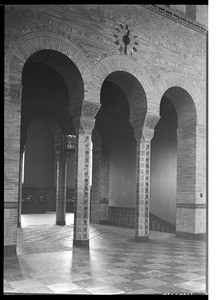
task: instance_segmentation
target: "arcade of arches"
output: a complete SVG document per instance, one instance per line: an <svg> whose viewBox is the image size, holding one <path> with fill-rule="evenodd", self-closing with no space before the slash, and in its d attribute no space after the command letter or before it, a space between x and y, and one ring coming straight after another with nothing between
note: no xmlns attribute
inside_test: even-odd
<svg viewBox="0 0 216 300"><path fill-rule="evenodd" d="M34 5L28 7L8 5L6 9L6 28L8 32L6 48L5 81L5 228L5 253L15 253L17 244L16 235L18 227L22 227L21 214L29 209L28 202L32 200L30 207L41 212L56 211L56 224L63 227L66 223L66 212L71 210L74 214L73 246L89 248L89 228L91 223L120 225L134 227L135 241L148 242L151 237L151 230L169 232L185 238L204 238L206 233L206 138L205 67L205 27L200 20L192 20L199 27L196 31L161 14L157 14L151 7L138 5L121 7L114 12L111 7L85 5L44 6L37 11ZM128 24L138 36L138 50L130 53L121 53L112 39L114 30L118 23L114 17L118 13L122 24ZM170 42L164 36L164 44L156 45L150 26L153 19L156 25L162 24L169 35ZM64 137L69 135L76 136L76 145L74 151L68 152L64 147ZM55 29L63 14L72 19L56 33ZM193 39L198 46L187 52L187 45L183 36ZM181 46L174 46L175 34L174 28L182 41ZM138 20L142 15L146 24L147 36ZM16 26L20 16L26 29ZM57 19L48 14L50 10L58 14ZM134 19L138 16L134 26L130 18ZM162 9L172 12L172 8L167 7ZM198 9L195 17L200 17ZM49 19L50 27L45 22ZM36 26L39 21L41 27ZM90 27L85 26L90 22Z"/></svg>

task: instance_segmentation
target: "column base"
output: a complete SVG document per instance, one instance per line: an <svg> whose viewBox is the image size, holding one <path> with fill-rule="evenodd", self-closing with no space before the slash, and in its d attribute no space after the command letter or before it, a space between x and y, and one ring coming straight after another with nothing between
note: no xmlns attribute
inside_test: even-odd
<svg viewBox="0 0 216 300"><path fill-rule="evenodd" d="M4 248L4 255L5 257L9 256L13 256L17 255L16 250L16 245L5 245Z"/></svg>
<svg viewBox="0 0 216 300"><path fill-rule="evenodd" d="M182 232L176 231L176 238L181 238L195 240L206 240L206 233L201 233L197 234L193 233Z"/></svg>
<svg viewBox="0 0 216 300"><path fill-rule="evenodd" d="M149 242L149 236L135 236L135 241L140 242Z"/></svg>
<svg viewBox="0 0 216 300"><path fill-rule="evenodd" d="M75 240L74 238L73 242L73 246L83 248L89 248L89 240Z"/></svg>
<svg viewBox="0 0 216 300"><path fill-rule="evenodd" d="M67 223L64 221L56 221L56 225L63 226Z"/></svg>

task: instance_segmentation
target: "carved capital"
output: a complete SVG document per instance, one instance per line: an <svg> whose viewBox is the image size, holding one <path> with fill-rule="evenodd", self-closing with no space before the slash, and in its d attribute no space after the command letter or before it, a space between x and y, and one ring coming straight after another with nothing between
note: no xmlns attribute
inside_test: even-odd
<svg viewBox="0 0 216 300"><path fill-rule="evenodd" d="M130 120L131 123L134 128L134 132L136 140L138 141L142 140L147 141L151 141L154 135L154 129L156 125L160 118L160 116L151 114L147 114L144 118L134 120Z"/></svg>
<svg viewBox="0 0 216 300"><path fill-rule="evenodd" d="M151 129L154 129L160 118L160 116L151 114L147 114L145 118L144 127Z"/></svg>
<svg viewBox="0 0 216 300"><path fill-rule="evenodd" d="M93 129L95 125L95 119L88 119L82 118L81 123L82 128L86 131L88 132L92 132Z"/></svg>
<svg viewBox="0 0 216 300"><path fill-rule="evenodd" d="M134 131L135 139L138 141L146 141L150 142L154 135L154 129L146 128L147 127L142 127L140 128L135 128Z"/></svg>
<svg viewBox="0 0 216 300"><path fill-rule="evenodd" d="M82 117L93 118L95 117L101 105L101 104L90 102L88 102L84 101L82 107Z"/></svg>
<svg viewBox="0 0 216 300"><path fill-rule="evenodd" d="M87 118L94 118L96 115L101 105L102 104L90 102L84 101L83 102L76 106L70 108L71 116L72 114L73 118L79 117L81 116Z"/></svg>
<svg viewBox="0 0 216 300"><path fill-rule="evenodd" d="M94 129L95 123L95 119L91 118L90 118L78 117L80 118L75 118L73 121L75 130L79 132L80 133L87 134L91 134L92 130Z"/></svg>
<svg viewBox="0 0 216 300"><path fill-rule="evenodd" d="M145 127L143 131L143 135L145 140L147 141L151 141L152 137L153 139L154 133L154 129L152 129Z"/></svg>

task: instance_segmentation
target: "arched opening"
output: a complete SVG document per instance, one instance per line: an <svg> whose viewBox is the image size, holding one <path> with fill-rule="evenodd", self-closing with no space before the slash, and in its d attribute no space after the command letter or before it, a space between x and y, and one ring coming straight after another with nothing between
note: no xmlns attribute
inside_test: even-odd
<svg viewBox="0 0 216 300"><path fill-rule="evenodd" d="M161 100L160 109L160 114L161 118L155 128L154 136L152 140L151 157L151 229L154 230L174 233L178 230L178 226L183 222L185 226L190 226L182 221L182 214L181 207L183 203L191 203L194 201L196 176L196 110L193 100L188 92L182 88L178 87L172 87L165 92Z"/></svg>
<svg viewBox="0 0 216 300"><path fill-rule="evenodd" d="M96 117L95 130L97 130L97 134L93 135L93 180L91 203L94 202L91 206L91 221L97 223L108 223L120 225L135 226L136 183L136 140L134 134L134 129L130 122L136 119L145 118L147 106L145 93L139 81L132 75L123 71L116 71L106 77L101 88L101 107ZM100 177L100 184L94 186L95 181L94 176ZM97 155L97 163L94 155ZM99 144L100 149L96 150Z"/></svg>
<svg viewBox="0 0 216 300"><path fill-rule="evenodd" d="M150 193L151 197L150 210L150 230L156 231L175 232L176 222L176 190L177 168L177 117L175 108L170 100L164 96L161 101L160 108L160 119L155 128L154 136L151 143L151 183L150 187L151 189Z"/></svg>
<svg viewBox="0 0 216 300"><path fill-rule="evenodd" d="M58 159L63 134L75 134L72 116L68 108L81 101L84 91L82 78L75 64L64 55L55 50L41 50L29 57L24 66L22 74L22 83L23 87L21 113L21 149L25 150L24 177L24 182L20 190L22 199L21 212L25 212L27 206L27 213L53 213L52 222L55 223L56 204L58 177ZM67 160L66 179L66 212L70 213L74 213L75 191L75 155L73 152ZM35 205L29 205L27 201L35 201ZM69 223L72 223L73 216L69 219Z"/></svg>

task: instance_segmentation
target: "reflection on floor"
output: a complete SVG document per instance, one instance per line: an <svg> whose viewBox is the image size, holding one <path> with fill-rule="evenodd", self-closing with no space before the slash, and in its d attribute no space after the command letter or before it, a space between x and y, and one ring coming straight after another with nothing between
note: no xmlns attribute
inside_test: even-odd
<svg viewBox="0 0 216 300"><path fill-rule="evenodd" d="M150 243L138 243L134 241L134 229L112 226L91 224L90 231L90 250L73 247L73 214L68 214L66 219L67 225L63 226L55 226L55 213L39 215L22 215L22 228L18 229L18 241L17 256L4 259L4 294L11 294L102 294L165 294L172 293L176 294L193 293L204 294L206 290L206 242L178 239L172 234L157 232L150 232Z"/></svg>

